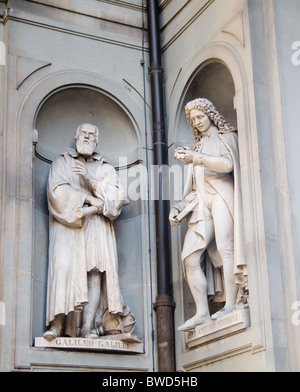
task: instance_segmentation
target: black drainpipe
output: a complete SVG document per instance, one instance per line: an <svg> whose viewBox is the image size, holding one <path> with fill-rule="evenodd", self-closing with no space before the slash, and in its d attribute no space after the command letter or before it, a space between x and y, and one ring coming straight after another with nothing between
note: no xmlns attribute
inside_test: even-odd
<svg viewBox="0 0 300 392"><path fill-rule="evenodd" d="M158 190L159 196L155 203L156 227L157 267L157 281L158 289L156 301L153 308L156 310L157 328L158 358L158 368L159 372L175 372L174 337L174 307L172 289L172 270L170 254L169 229L169 201L164 199L163 194L168 178L163 178L164 171L161 171L159 175ZM166 136L164 118L163 77L163 69L161 63L160 32L159 25L159 13L158 0L147 0L150 62L150 67L149 71L151 80L152 111L153 123L153 139L154 165L161 167L168 164Z"/></svg>

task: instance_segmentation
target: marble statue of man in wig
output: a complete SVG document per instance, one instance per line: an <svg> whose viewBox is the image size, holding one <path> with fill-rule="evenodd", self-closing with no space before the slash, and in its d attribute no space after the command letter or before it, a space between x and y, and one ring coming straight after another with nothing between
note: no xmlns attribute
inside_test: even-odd
<svg viewBox="0 0 300 392"><path fill-rule="evenodd" d="M188 227L182 251L182 259L184 274L196 305L196 314L179 327L178 331L185 331L191 329L200 324L232 312L235 308L239 285L243 283L246 272L244 246L241 191L240 186L240 175L238 141L237 133L218 112L212 103L206 99L200 98L188 103L185 108L187 119L192 129L196 143L193 151L187 147L181 147L175 150L175 158L189 165L187 181L185 187L182 201L175 204L170 210L170 222L172 226L179 225L183 218L188 217ZM225 294L225 307L211 316L208 305L208 296L217 295Z"/></svg>
<svg viewBox="0 0 300 392"><path fill-rule="evenodd" d="M44 334L44 339L51 340L63 335L74 336L74 323L69 322L76 311L83 311L83 322L81 328L81 337L88 338L97 338L100 330L94 323L98 322L98 327L101 323L101 317L106 310L113 315L125 316L128 312L128 307L124 305L119 285L116 243L113 222L120 214L126 198L125 190L120 184L114 168L106 162L104 158L94 151L98 143L99 132L97 127L91 124L85 123L78 127L75 138L76 142L76 150L70 148L52 163L49 175L48 186L48 201L50 220L48 288L47 299L47 324L49 328Z"/></svg>

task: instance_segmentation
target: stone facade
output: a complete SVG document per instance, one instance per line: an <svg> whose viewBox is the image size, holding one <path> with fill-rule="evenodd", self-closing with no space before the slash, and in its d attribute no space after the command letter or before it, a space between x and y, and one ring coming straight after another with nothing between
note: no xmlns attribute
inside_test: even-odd
<svg viewBox="0 0 300 392"><path fill-rule="evenodd" d="M153 161L146 1L69 0L0 0L0 124L1 172L0 303L0 370L96 370L157 371L157 350L155 314L152 306L156 296L155 213L154 209L155 177L150 175ZM298 204L300 192L296 168L300 166L298 149L299 139L297 112L299 97L300 36L298 0L289 0L288 5L281 0L160 0L161 42L170 168L178 174L171 184L170 202L178 200L182 191L183 168L174 159L174 149L181 145L192 145L193 141L184 113L185 102L200 96L210 99L231 124L238 128L242 181L243 206L249 282L250 317L226 319L228 333L214 331L211 337L175 332L176 371L300 371L300 348L294 343L299 341L300 268L297 255L299 251L300 215ZM48 231L48 214L45 191L50 164L57 154L73 143L74 128L82 122L93 122L100 128L101 152L115 167L129 192L130 200L115 225L119 259L120 286L125 300L130 304L137 321L135 332L141 340L118 346L118 350L72 350L68 344L78 345L78 341L64 341L65 348L34 347L35 338L42 336L45 327ZM171 241L176 330L194 311L194 305L182 273L180 254L186 226L171 228ZM126 347L138 344L138 350L129 354ZM117 345L109 339L110 348Z"/></svg>

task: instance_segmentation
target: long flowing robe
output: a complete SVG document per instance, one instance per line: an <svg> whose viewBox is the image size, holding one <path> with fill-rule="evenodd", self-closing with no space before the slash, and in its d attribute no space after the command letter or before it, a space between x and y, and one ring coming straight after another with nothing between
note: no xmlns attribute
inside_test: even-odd
<svg viewBox="0 0 300 392"><path fill-rule="evenodd" d="M47 192L50 217L48 286L46 322L48 326L57 314L66 314L81 309L88 301L87 272L94 270L105 272L107 303L109 312L115 314L123 314L124 306L119 284L117 251L115 234L112 222L119 216L126 196L123 187L119 184L115 169L110 165L98 154L94 154L85 164L89 172L97 181L92 187L78 175L73 173L72 168L77 165L77 161L82 159L74 149L68 149L68 151L62 154L52 163L49 175ZM87 206L85 201L88 194L103 200L103 214L94 214L79 219L76 212L81 208Z"/></svg>

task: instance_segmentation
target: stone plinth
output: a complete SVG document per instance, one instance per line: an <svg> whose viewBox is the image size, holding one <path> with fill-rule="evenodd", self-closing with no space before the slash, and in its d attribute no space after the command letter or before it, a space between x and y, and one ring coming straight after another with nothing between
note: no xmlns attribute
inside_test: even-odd
<svg viewBox="0 0 300 392"><path fill-rule="evenodd" d="M51 341L49 341L42 337L35 337L35 347L40 348L62 349L67 350L96 351L103 352L108 351L112 352L137 353L144 353L143 344L140 338L134 334L128 333L129 334L112 335L101 337L97 339L92 339L76 337L59 337Z"/></svg>
<svg viewBox="0 0 300 392"><path fill-rule="evenodd" d="M190 331L186 332L186 343L188 348L193 348L204 344L216 340L229 336L235 333L240 332L250 326L250 314L249 309L238 309L231 313L214 320L205 323L195 327L195 329Z"/></svg>

